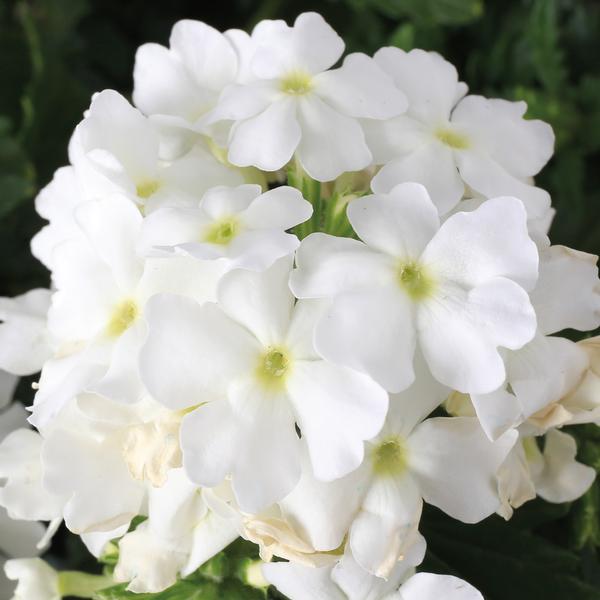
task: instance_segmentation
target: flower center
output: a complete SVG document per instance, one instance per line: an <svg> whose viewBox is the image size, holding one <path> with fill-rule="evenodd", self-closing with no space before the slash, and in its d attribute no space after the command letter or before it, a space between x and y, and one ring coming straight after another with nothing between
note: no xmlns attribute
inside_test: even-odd
<svg viewBox="0 0 600 600"><path fill-rule="evenodd" d="M404 291L414 300L421 300L431 294L433 284L432 279L426 274L421 266L413 262L401 263L397 272L398 282Z"/></svg>
<svg viewBox="0 0 600 600"><path fill-rule="evenodd" d="M291 364L290 358L285 349L278 347L270 347L261 355L257 371L257 376L259 380L265 387L272 388L283 388L285 381L285 377L289 372Z"/></svg>
<svg viewBox="0 0 600 600"><path fill-rule="evenodd" d="M454 149L461 150L467 149L470 146L470 142L467 136L451 128L442 128L436 129L435 133L436 137L444 144Z"/></svg>
<svg viewBox="0 0 600 600"><path fill-rule="evenodd" d="M140 198L147 199L151 196L160 188L161 184L158 180L149 180L139 183L136 187L136 193Z"/></svg>
<svg viewBox="0 0 600 600"><path fill-rule="evenodd" d="M310 74L304 71L298 70L290 72L281 79L281 89L284 93L294 95L303 95L311 91L313 86L312 82L312 78Z"/></svg>
<svg viewBox="0 0 600 600"><path fill-rule="evenodd" d="M134 300L129 299L122 302L116 306L109 320L106 330L108 334L113 337L118 337L130 327L139 315L139 308Z"/></svg>
<svg viewBox="0 0 600 600"><path fill-rule="evenodd" d="M398 437L395 437L385 440L375 447L372 453L373 467L374 472L379 475L396 476L401 474L406 470L408 462L407 459L407 450L404 440Z"/></svg>
<svg viewBox="0 0 600 600"><path fill-rule="evenodd" d="M221 245L225 245L229 244L239 231L239 223L234 217L229 217L213 223L207 230L204 235L204 241L210 243Z"/></svg>

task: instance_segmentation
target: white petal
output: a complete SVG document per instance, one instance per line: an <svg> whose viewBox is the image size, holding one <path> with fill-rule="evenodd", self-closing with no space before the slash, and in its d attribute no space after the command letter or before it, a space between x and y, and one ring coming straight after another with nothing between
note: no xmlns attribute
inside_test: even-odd
<svg viewBox="0 0 600 600"><path fill-rule="evenodd" d="M575 460L577 449L575 439L568 434L555 430L550 430L545 436L546 441L543 454L544 460L544 468L540 475L534 478L535 487L538 494L547 501L557 503L573 501L585 493L595 479L596 474L594 469Z"/></svg>
<svg viewBox="0 0 600 600"><path fill-rule="evenodd" d="M188 560L181 570L181 573L184 577L192 573L208 560L223 550L238 537L238 531L234 524L228 519L223 519L211 511L194 527L192 546Z"/></svg>
<svg viewBox="0 0 600 600"><path fill-rule="evenodd" d="M392 256L407 259L417 259L440 227L437 211L424 186L414 183L404 183L396 186L386 195L372 195L361 197L350 202L347 209L348 218L354 230L367 245Z"/></svg>
<svg viewBox="0 0 600 600"><path fill-rule="evenodd" d="M53 430L45 441L42 457L44 468L44 485L50 491L58 495L71 495L64 509L65 522L71 531L79 534L91 531L111 530L128 522L139 513L144 495L144 485L132 479L123 459L120 447L109 439L104 441L91 438L88 431L75 431L59 428Z"/></svg>
<svg viewBox="0 0 600 600"><path fill-rule="evenodd" d="M143 220L139 211L133 203L125 197L117 195L84 203L76 209L76 219L96 253L109 267L118 286L124 291L132 290L141 275L142 265L135 252L135 245Z"/></svg>
<svg viewBox="0 0 600 600"><path fill-rule="evenodd" d="M289 186L281 186L268 191L256 198L242 214L243 222L251 228L260 229L273 228L287 230L309 219L313 212L312 205L304 199L299 191Z"/></svg>
<svg viewBox="0 0 600 600"><path fill-rule="evenodd" d="M148 255L156 255L158 247L163 251L185 242L199 240L203 229L209 221L204 212L197 208L171 208L165 207L154 211L145 218L141 230L138 240L138 246L140 253Z"/></svg>
<svg viewBox="0 0 600 600"><path fill-rule="evenodd" d="M0 329L0 368L17 375L28 375L39 371L52 352L50 338L46 326L46 318L50 304L51 291L43 289L34 289L22 295L11 298L0 298Z"/></svg>
<svg viewBox="0 0 600 600"><path fill-rule="evenodd" d="M523 408L521 403L518 398L507 390L504 384L495 391L485 394L471 394L470 398L473 405L482 428L490 440L494 441L509 429L516 426L522 422L523 418Z"/></svg>
<svg viewBox="0 0 600 600"><path fill-rule="evenodd" d="M148 302L146 312L149 329L148 337L140 355L140 370L144 384L153 396L167 407L178 409L197 405L201 402L214 399L215 394L223 393L235 373L250 371L257 349L257 343L251 335L212 304L199 305L188 298L160 293Z"/></svg>
<svg viewBox="0 0 600 600"><path fill-rule="evenodd" d="M408 105L407 99L403 92L394 86L393 82L382 70L373 59L362 53L353 53L345 57L343 64L340 68L322 73L315 78L315 83L319 96L323 98L339 112L355 118L386 119L397 116L405 111Z"/></svg>
<svg viewBox="0 0 600 600"><path fill-rule="evenodd" d="M492 160L513 176L522 180L537 174L553 154L554 144L554 136L551 126L541 121L524 119L523 115L528 107L524 102L511 102L500 99L487 99L480 96L466 96L455 108L452 115L452 123L458 124L472 133L480 146L477 150L487 152ZM497 191L497 195L510 193Z"/></svg>
<svg viewBox="0 0 600 600"><path fill-rule="evenodd" d="M476 394L487 393L496 389L503 383L506 371L498 346L517 350L533 338L536 328L535 314L525 291L511 280L498 277L476 287L467 293L457 286L443 285L437 297L421 305L418 315L419 340L423 354L433 375L442 383L462 392Z"/></svg>
<svg viewBox="0 0 600 600"><path fill-rule="evenodd" d="M231 133L228 156L230 162L238 166L255 166L266 171L272 171L282 168L292 157L300 141L302 133L296 117L296 100L287 98L273 102L261 113L244 121L236 123Z"/></svg>
<svg viewBox="0 0 600 600"><path fill-rule="evenodd" d="M246 210L261 194L261 186L253 184L247 184L234 187L229 187L221 185L212 188L207 191L202 198L200 206L210 219L217 220L226 217L230 217Z"/></svg>
<svg viewBox="0 0 600 600"><path fill-rule="evenodd" d="M444 222L435 237L430 243L423 254L422 263L429 264L445 277L468 287L473 286L495 277L504 277L514 280L526 289L531 289L536 281L538 273L538 250L528 234L525 211L521 202L515 198L506 197L494 199L484 203L476 210L454 214Z"/></svg>
<svg viewBox="0 0 600 600"><path fill-rule="evenodd" d="M283 74L287 71L300 68L306 70L310 73L318 73L331 67L340 57L344 50L344 43L340 36L328 25L320 14L313 12L305 12L298 16L293 27L289 27L282 21L264 21L258 24L253 31L252 38L256 40L258 47L251 64L254 74L261 78L269 79L277 77Z"/></svg>
<svg viewBox="0 0 600 600"><path fill-rule="evenodd" d="M388 431L394 434L399 434L404 437L408 437L417 424L422 421L441 404L449 395L450 389L438 382L431 374L420 352L416 352L414 363L415 379L409 388L402 392L390 395L390 403L385 425L382 434Z"/></svg>
<svg viewBox="0 0 600 600"><path fill-rule="evenodd" d="M398 289L388 287L380 289L352 291L337 295L318 324L315 335L315 345L318 352L333 363L344 365L368 374L388 391L396 393L407 388L415 379L412 365L416 342L416 333L413 318L413 309L405 295Z"/></svg>
<svg viewBox="0 0 600 600"><path fill-rule="evenodd" d="M495 442L488 440L477 419L465 417L430 418L418 426L408 439L410 468L417 479L425 501L440 508L452 517L468 523L475 523L485 518L497 510L500 504L497 488L496 473L517 440L517 433L513 430L506 433Z"/></svg>
<svg viewBox="0 0 600 600"><path fill-rule="evenodd" d="M481 593L465 581L456 577L448 575L441 575L426 573L418 573L414 575L401 586L399 600L447 600L483 600Z"/></svg>
<svg viewBox="0 0 600 600"><path fill-rule="evenodd" d="M320 480L329 481L340 478L354 470L362 463L364 455L363 441L374 437L380 430L387 412L388 400L387 393L366 375L322 361L295 361L288 385L288 392L298 418L298 424L308 447L315 475Z"/></svg>
<svg viewBox="0 0 600 600"><path fill-rule="evenodd" d="M219 484L226 474L231 474L235 495L243 511L256 513L282 498L292 490L300 476L300 443L295 431L293 414L283 397L266 395L251 382L238 382L230 392L233 402L221 401L213 402L201 407L186 417L182 425L181 435L185 467L191 480L208 487Z"/></svg>
<svg viewBox="0 0 600 600"><path fill-rule="evenodd" d="M78 127L78 131L84 151L89 152L99 150L108 153L117 160L134 182L139 182L152 177L156 170L158 154L158 136L146 118L136 109L131 106L124 97L112 90L105 90L93 96L89 112L84 120Z"/></svg>
<svg viewBox="0 0 600 600"><path fill-rule="evenodd" d="M236 269L225 275L221 280L218 290L218 302L226 314L253 333L264 346L280 344L284 339L290 322L294 299L289 289L288 282L291 265L291 258L283 258L264 271L258 272Z"/></svg>
<svg viewBox="0 0 600 600"><path fill-rule="evenodd" d="M540 270L538 282L530 295L538 320L538 327L542 333L549 334L569 328L585 331L595 329L600 323L600 283L598 279L597 256L574 250L564 246L555 245L543 250L540 255Z"/></svg>
<svg viewBox="0 0 600 600"><path fill-rule="evenodd" d="M441 121L445 121L449 118L451 110L460 97L466 93L466 86L458 81L458 75L455 67L436 53L415 49L407 53L397 48L387 47L379 50L375 55L375 60L393 79L396 84L408 97L409 105L408 114L424 122L436 125Z"/></svg>
<svg viewBox="0 0 600 600"><path fill-rule="evenodd" d="M296 255L297 268L291 273L290 286L295 295L300 298L319 298L350 290L369 288L393 282L393 262L357 240L333 236L321 233L315 233L304 238Z"/></svg>
<svg viewBox="0 0 600 600"><path fill-rule="evenodd" d="M369 469L366 462L360 467L345 477L329 482L318 481L314 476L307 452L303 453L303 467L301 479L291 493L282 500L279 505L286 520L294 524L294 528L302 538L307 540L316 551L334 551L341 547L348 530L363 500L363 493L368 488Z"/></svg>
<svg viewBox="0 0 600 600"><path fill-rule="evenodd" d="M169 115L179 117L185 121L194 122L206 107L205 98L201 95L191 75L178 57L168 49L158 44L148 43L140 46L136 51L133 75L134 81L133 101L138 108L147 115Z"/></svg>
<svg viewBox="0 0 600 600"><path fill-rule="evenodd" d="M170 46L182 59L198 87L219 91L235 77L237 68L237 57L234 49L226 36L203 22L186 19L177 22L173 27L170 38Z"/></svg>
<svg viewBox="0 0 600 600"><path fill-rule="evenodd" d="M303 133L297 151L297 156L302 166L309 176L319 181L331 181L346 172L359 170L371 164L372 156L365 140L364 134L357 120L344 115L327 104L314 93L300 99L298 105L298 119Z"/></svg>

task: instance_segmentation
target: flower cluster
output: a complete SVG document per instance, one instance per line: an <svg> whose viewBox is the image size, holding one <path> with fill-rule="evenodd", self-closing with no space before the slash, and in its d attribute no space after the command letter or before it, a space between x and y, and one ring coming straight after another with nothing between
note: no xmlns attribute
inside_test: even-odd
<svg viewBox="0 0 600 600"><path fill-rule="evenodd" d="M600 340L593 338L576 343L556 334L565 329L592 330L600 325L600 291L595 256L550 244L547 234L554 213L549 195L532 180L552 155L554 139L548 124L524 118L526 104L470 95L453 66L436 53L385 47L372 57L356 52L341 60L345 43L317 13L304 13L290 26L282 21L261 21L249 35L237 29L221 33L199 21L180 21L173 27L169 48L149 43L139 48L135 61L133 103L110 89L96 94L70 142L69 161L37 197L36 210L49 222L32 240L32 252L51 271L51 288L0 301L0 368L19 376L41 372L27 428L12 430L0 444L0 503L14 520L64 522L96 556L119 552L112 578L134 592L159 592L188 575L240 536L257 544L265 563L276 557L288 560L263 566L264 577L293 600L376 600L481 599L479 592L457 578L414 572L426 550L418 526L424 501L468 524L497 513L509 519L514 509L538 495L551 502L573 501L592 485L594 470L577 462L575 439L560 429L565 425L600 421ZM38 559L8 561L6 575L20 580L15 597L44 600L71 594L72 575L62 577ZM97 589L107 580L90 578L72 585Z"/></svg>

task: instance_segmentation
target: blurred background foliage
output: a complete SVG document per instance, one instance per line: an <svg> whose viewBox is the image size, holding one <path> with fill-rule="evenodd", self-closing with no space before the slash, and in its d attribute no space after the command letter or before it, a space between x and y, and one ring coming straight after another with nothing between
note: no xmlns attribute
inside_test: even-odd
<svg viewBox="0 0 600 600"><path fill-rule="evenodd" d="M47 272L30 257L29 239L43 224L34 211L33 198L50 179L54 170L67 162L67 142L95 90L113 88L130 97L135 49L148 40L166 44L172 24L180 18L198 18L222 30L233 27L249 29L262 18L293 18L304 10L319 10L346 40L349 51L373 52L383 45L436 50L454 63L474 94L528 101L528 117L546 119L554 128L557 140L555 156L536 181L551 192L558 214L551 231L552 241L597 254L600 248L600 4L597 0L295 0L222 0L218 2L125 0L0 0L0 295L14 295L48 283ZM507 526L495 517L477 526L460 525L429 508L421 527L430 544L425 566L429 570L459 574L478 586L489 600L553 599L584 600L600 599L600 487L597 482L584 498L570 505L553 506L537 500L521 508ZM572 429L580 441L580 459L600 469L600 430L593 425ZM81 546L63 533L51 553L53 562L77 569L85 560ZM224 596L214 581L198 599L246 597L240 591ZM176 590L163 598L189 598ZM112 598L129 597L117 589Z"/></svg>

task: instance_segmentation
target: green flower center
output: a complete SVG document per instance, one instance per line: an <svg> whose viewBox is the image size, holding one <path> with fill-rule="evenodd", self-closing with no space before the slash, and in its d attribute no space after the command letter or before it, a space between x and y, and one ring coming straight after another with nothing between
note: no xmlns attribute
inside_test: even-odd
<svg viewBox="0 0 600 600"><path fill-rule="evenodd" d="M122 302L116 306L109 320L106 330L109 336L118 337L128 329L139 316L139 308L135 301L129 299Z"/></svg>
<svg viewBox="0 0 600 600"><path fill-rule="evenodd" d="M228 245L239 232L239 223L234 217L229 217L213 223L206 231L204 237L204 241L210 243L221 245Z"/></svg>
<svg viewBox="0 0 600 600"><path fill-rule="evenodd" d="M450 128L438 128L435 133L436 137L443 143L453 149L462 150L466 149L470 146L470 142L467 136Z"/></svg>
<svg viewBox="0 0 600 600"><path fill-rule="evenodd" d="M406 470L408 462L407 459L407 451L405 443L401 438L395 437L385 440L375 447L372 453L373 467L374 472L379 475L396 476L401 474Z"/></svg>
<svg viewBox="0 0 600 600"><path fill-rule="evenodd" d="M433 282L421 266L413 262L408 263L401 263L397 272L398 282L403 290L414 300L421 300L431 294L433 286Z"/></svg>
<svg viewBox="0 0 600 600"><path fill-rule="evenodd" d="M291 363L289 355L285 349L277 347L269 347L260 357L256 374L260 382L267 388L280 388L284 387L286 375L290 372Z"/></svg>
<svg viewBox="0 0 600 600"><path fill-rule="evenodd" d="M303 95L311 91L313 86L312 82L312 78L310 74L304 71L296 70L298 71L292 71L282 78L280 88L284 93L294 95Z"/></svg>
<svg viewBox="0 0 600 600"><path fill-rule="evenodd" d="M161 187L161 183L156 180L147 180L149 181L144 181L138 184L136 188L136 193L140 198L147 199L155 193Z"/></svg>

